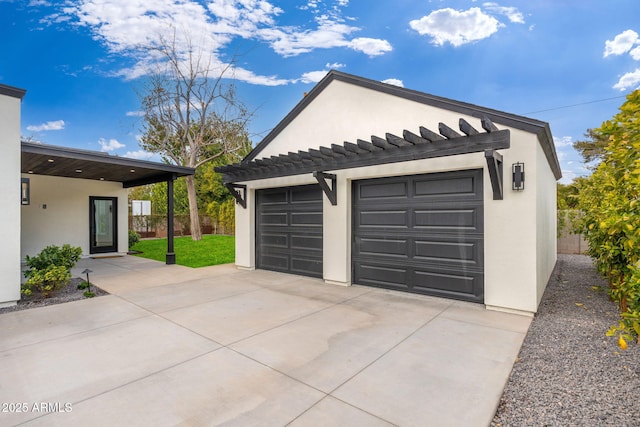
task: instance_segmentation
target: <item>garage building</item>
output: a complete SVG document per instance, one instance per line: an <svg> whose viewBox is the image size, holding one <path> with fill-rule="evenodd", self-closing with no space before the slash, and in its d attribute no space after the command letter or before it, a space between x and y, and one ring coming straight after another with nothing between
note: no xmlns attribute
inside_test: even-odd
<svg viewBox="0 0 640 427"><path fill-rule="evenodd" d="M556 181L562 176L549 127L545 122L414 91L332 70L240 163L217 168L236 200L236 263L239 268L269 270L321 278L328 284L371 286L480 303L491 309L527 313L535 313L556 261Z"/></svg>

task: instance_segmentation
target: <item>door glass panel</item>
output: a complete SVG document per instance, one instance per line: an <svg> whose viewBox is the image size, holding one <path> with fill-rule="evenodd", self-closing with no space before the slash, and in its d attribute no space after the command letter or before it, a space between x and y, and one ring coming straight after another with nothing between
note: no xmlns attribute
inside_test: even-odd
<svg viewBox="0 0 640 427"><path fill-rule="evenodd" d="M114 225L113 210L113 200L94 200L94 212L95 234L95 247L110 247L114 246L114 236L113 229Z"/></svg>

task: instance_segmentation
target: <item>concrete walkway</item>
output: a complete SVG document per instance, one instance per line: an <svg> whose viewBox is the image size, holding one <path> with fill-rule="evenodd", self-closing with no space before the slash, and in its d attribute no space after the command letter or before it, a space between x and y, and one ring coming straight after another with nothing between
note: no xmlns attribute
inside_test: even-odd
<svg viewBox="0 0 640 427"><path fill-rule="evenodd" d="M74 273L91 268L91 281L112 294L104 297L0 315L0 425L85 426L89 425L166 426L181 425L196 426L227 425L258 426L487 426L490 422L531 320L527 317L489 311L479 305L358 286L344 287L325 285L321 280L265 271L241 271L230 265L193 269L131 257L97 260L81 260Z"/></svg>

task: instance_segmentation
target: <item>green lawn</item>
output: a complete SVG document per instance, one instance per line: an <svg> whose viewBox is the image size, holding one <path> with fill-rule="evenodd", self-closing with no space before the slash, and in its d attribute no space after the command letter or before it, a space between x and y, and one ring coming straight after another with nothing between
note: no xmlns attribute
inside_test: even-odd
<svg viewBox="0 0 640 427"><path fill-rule="evenodd" d="M222 235L203 235L202 241L193 241L190 236L182 237L176 237L174 240L174 248L177 264L194 268L235 262L235 237ZM137 256L164 262L166 261L167 239L156 239L142 240L132 247L131 250L143 252Z"/></svg>

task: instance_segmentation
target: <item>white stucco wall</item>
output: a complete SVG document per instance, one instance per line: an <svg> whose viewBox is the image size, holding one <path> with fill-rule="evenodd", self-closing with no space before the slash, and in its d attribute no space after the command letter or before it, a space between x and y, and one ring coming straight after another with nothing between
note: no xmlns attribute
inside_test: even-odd
<svg viewBox="0 0 640 427"><path fill-rule="evenodd" d="M500 151L504 161L504 200L494 200L484 153L477 153L326 172L337 174L337 206L332 206L325 196L323 208L324 269L323 276L326 282L347 285L351 284L351 181L361 179L471 169L483 169L485 234L484 239L484 275L485 305L490 308L535 313L555 261L555 180L535 134L511 128L511 148ZM258 158L317 147L369 138L371 134L383 137L387 131L400 136L405 128L417 134L421 125L437 132L439 121L457 130L459 118L464 118L477 129L481 129L480 121L472 117L418 103L334 80L259 154ZM247 209L236 206L236 263L246 268L255 268L255 189L316 183L310 173L306 175L244 182L249 188ZM516 162L525 162L526 186L525 191L512 191L511 186L511 165ZM506 127L496 123L501 130Z"/></svg>
<svg viewBox="0 0 640 427"><path fill-rule="evenodd" d="M539 304L541 300L547 284L557 260L557 181L550 170L540 167L537 171L537 237L538 241L537 248L537 303ZM537 145L537 160L539 164L546 161L544 153L540 145Z"/></svg>
<svg viewBox="0 0 640 427"><path fill-rule="evenodd" d="M0 158L0 239L1 243L0 248L0 307L7 305L13 305L20 297L20 169L21 157L20 134L20 113L21 99L0 94L0 147L2 151Z"/></svg>
<svg viewBox="0 0 640 427"><path fill-rule="evenodd" d="M464 117L478 130L482 130L478 119L468 117L455 112L434 108L430 106L340 81L334 80L284 129L256 157L261 158L323 146L328 147L332 144L342 145L344 141L355 143L358 138L368 140L372 134L384 138L386 132L401 136L404 128L419 135L419 127L423 126L437 133L440 121L457 130L459 118Z"/></svg>
<svg viewBox="0 0 640 427"><path fill-rule="evenodd" d="M90 243L89 218L89 196L118 197L118 253L126 253L128 249L128 209L127 190L122 188L121 183L59 177L53 177L29 174L22 174L31 179L31 204L27 206L22 206L22 246L20 255L23 260L25 255L35 255L46 246L68 244L81 247L83 252L83 256L88 256Z"/></svg>

